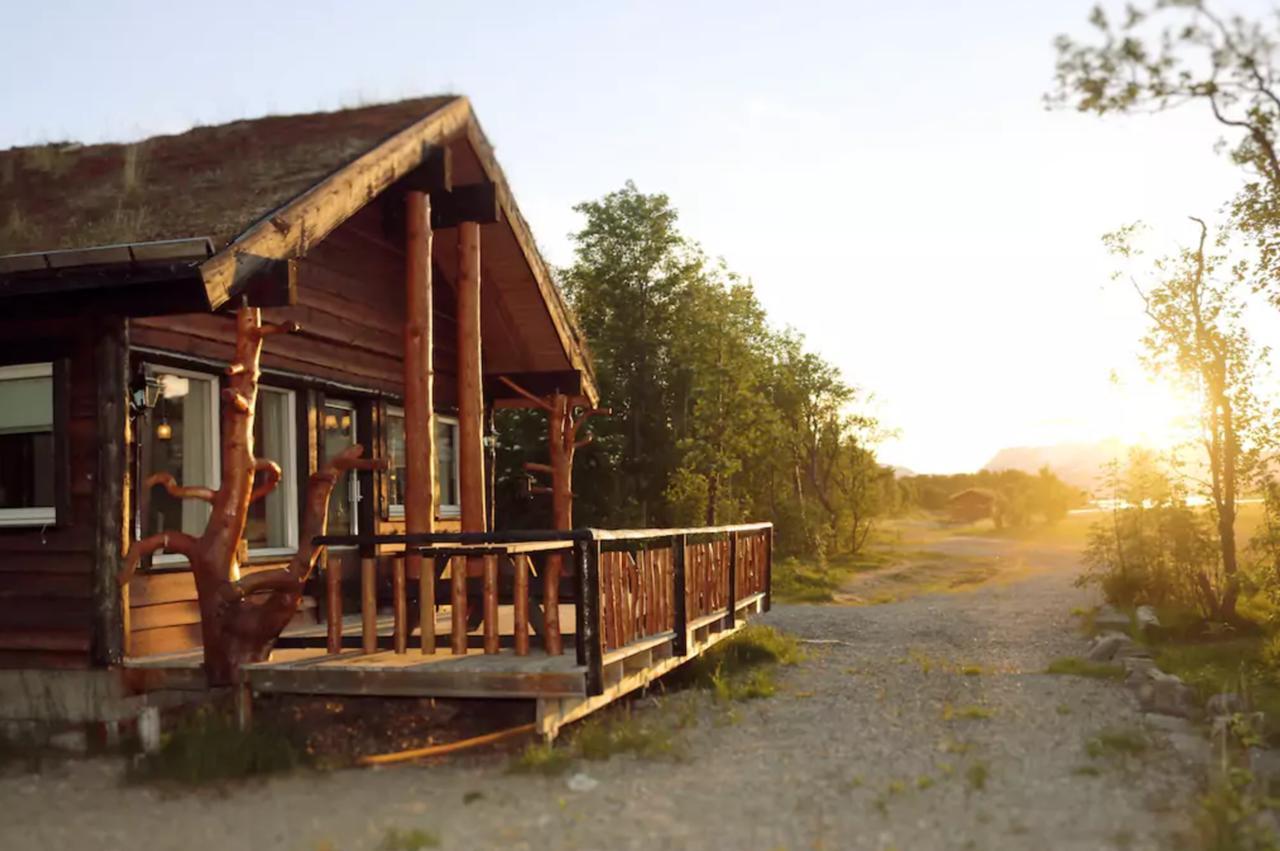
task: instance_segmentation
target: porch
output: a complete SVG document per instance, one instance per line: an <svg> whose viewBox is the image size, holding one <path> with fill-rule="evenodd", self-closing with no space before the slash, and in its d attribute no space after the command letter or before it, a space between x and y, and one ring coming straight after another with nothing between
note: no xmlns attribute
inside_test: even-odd
<svg viewBox="0 0 1280 851"><path fill-rule="evenodd" d="M345 615L334 570L324 577L330 593L324 623L285 631L268 660L241 669L242 706L247 713L254 693L536 700L538 733L552 738L562 726L648 684L717 644L769 607L772 529L768 523L683 529L542 531L321 537L316 543L362 548L360 611ZM205 688L200 652L124 659L125 676L135 690ZM391 598L380 610L373 579L378 559L390 562L393 575ZM426 567L415 580L406 565L419 559ZM428 632L417 626L425 620L433 625ZM465 565L478 562L479 576Z"/></svg>

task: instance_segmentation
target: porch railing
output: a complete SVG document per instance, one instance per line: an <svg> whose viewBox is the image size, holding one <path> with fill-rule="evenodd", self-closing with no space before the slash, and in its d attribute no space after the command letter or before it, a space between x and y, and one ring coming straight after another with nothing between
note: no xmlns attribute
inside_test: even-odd
<svg viewBox="0 0 1280 851"><path fill-rule="evenodd" d="M508 645L516 655L528 655L533 641L542 650L560 645L556 618L544 617L549 604L572 604L576 661L586 669L588 695L603 692L605 656L642 643L669 637L674 655L686 655L699 632L734 627L740 606L755 599L765 611L770 603L772 523L678 529L538 531L393 535L321 536L315 544L361 547L360 648L365 654L379 651L377 573L379 559L391 565L393 625L389 649L409 652L411 587L416 584L420 631L417 652L463 654L476 647L495 654ZM341 579L336 563L325 567L328 653L339 653L344 645ZM454 611L447 635L435 633L435 603L449 603ZM406 556L421 555L422 576L413 584L406 575ZM500 606L510 605L511 632L500 630ZM555 587L547 581L556 560L562 577ZM481 576L468 576L467 563L483 565ZM480 636L469 635L478 619L484 624Z"/></svg>

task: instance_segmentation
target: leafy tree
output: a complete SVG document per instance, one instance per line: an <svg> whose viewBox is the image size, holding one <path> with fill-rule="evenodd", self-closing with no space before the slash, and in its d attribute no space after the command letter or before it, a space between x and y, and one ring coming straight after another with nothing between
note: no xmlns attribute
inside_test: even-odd
<svg viewBox="0 0 1280 851"><path fill-rule="evenodd" d="M1065 106L1100 115L1161 111L1194 104L1205 109L1233 140L1223 142L1233 160L1248 176L1233 205L1234 226L1254 239L1259 250L1261 273L1255 282L1280 307L1280 163L1275 142L1280 119L1280 88L1277 83L1278 18L1273 16L1267 26L1238 16L1219 16L1198 0L1160 0L1141 6L1128 5L1118 21L1096 6L1089 19L1098 37L1087 44L1064 35L1057 38L1056 88L1046 98L1051 106Z"/></svg>
<svg viewBox="0 0 1280 851"><path fill-rule="evenodd" d="M1200 404L1200 446L1210 479L1201 483L1212 505L1220 549L1221 581L1215 584L1212 571L1202 570L1198 577L1201 593L1210 601L1211 616L1224 621L1236 621L1239 576L1235 528L1237 500L1243 488L1258 471L1262 447L1268 441L1267 426L1256 390L1259 368L1265 365L1269 353L1255 344L1242 323L1243 304L1233 291L1242 281L1240 267L1228 268L1225 256L1208 251L1208 227L1196 218L1200 234L1195 248L1185 248L1175 257L1156 261L1153 284L1144 289L1136 280L1132 284L1142 299L1149 326L1143 341L1145 365L1158 374L1168 375L1191 389ZM1106 237L1113 252L1130 259L1140 254L1132 247L1132 226Z"/></svg>

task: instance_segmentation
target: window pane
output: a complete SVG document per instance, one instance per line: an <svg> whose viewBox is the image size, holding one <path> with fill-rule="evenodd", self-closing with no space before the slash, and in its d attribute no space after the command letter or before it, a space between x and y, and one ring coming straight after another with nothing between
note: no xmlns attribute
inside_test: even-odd
<svg viewBox="0 0 1280 851"><path fill-rule="evenodd" d="M388 474L388 502L390 506L403 510L404 504L404 487L406 479L405 428L405 421L402 413L389 412L386 419L387 452L389 465Z"/></svg>
<svg viewBox="0 0 1280 851"><path fill-rule="evenodd" d="M215 447L214 416L212 401L213 379L160 372L154 375L160 386L160 397L143 422L140 435L143 480L155 473L168 472L183 486L212 486ZM177 530L195 534L203 533L210 507L204 501L175 499L161 487L145 488L141 500L144 535Z"/></svg>
<svg viewBox="0 0 1280 851"><path fill-rule="evenodd" d="M324 459L331 459L356 443L354 413L351 408L334 405L326 405L323 412ZM351 534L355 532L354 514L355 472L351 471L336 483L330 499L328 518L328 533L333 534Z"/></svg>
<svg viewBox="0 0 1280 851"><path fill-rule="evenodd" d="M264 499L251 503L245 537L250 548L287 548L295 546L291 533L293 508L291 499L294 472L293 441L294 425L291 415L291 393L260 388L255 415L254 430L254 452L257 457L274 461L282 468L281 483Z"/></svg>
<svg viewBox="0 0 1280 851"><path fill-rule="evenodd" d="M436 428L437 475L440 507L460 505L457 490L457 424L437 419Z"/></svg>
<svg viewBox="0 0 1280 851"><path fill-rule="evenodd" d="M46 363L0 368L0 509L53 507L54 499L52 365Z"/></svg>

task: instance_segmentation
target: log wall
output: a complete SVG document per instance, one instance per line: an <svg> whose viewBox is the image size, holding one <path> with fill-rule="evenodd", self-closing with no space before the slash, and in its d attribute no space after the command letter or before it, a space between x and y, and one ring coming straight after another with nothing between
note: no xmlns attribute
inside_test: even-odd
<svg viewBox="0 0 1280 851"><path fill-rule="evenodd" d="M100 402L95 384L93 343L96 325L89 319L15 323L6 328L0 346L0 364L51 361L65 365L65 403L61 414L55 409L55 426L64 425L65 461L59 474L62 503L57 524L46 528L0 528L0 667L80 668L89 666L93 620L92 589L96 522L97 414Z"/></svg>

